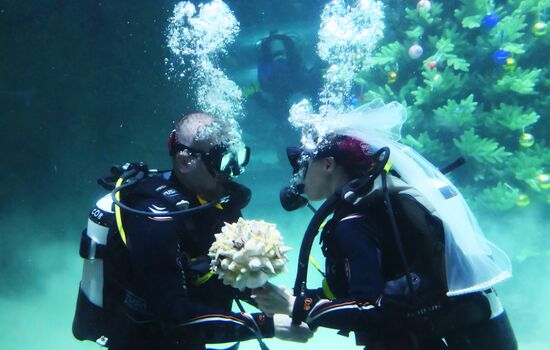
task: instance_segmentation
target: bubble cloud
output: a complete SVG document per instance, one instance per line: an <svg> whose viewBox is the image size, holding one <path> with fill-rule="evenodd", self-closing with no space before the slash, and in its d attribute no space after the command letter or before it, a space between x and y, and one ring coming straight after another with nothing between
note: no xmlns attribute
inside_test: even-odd
<svg viewBox="0 0 550 350"><path fill-rule="evenodd" d="M167 39L167 44L174 57L165 60L168 66L169 79L174 76L182 78L186 77L190 80L198 109L222 118L232 127L227 131L240 139L240 129L236 120L244 115L243 109L242 92L235 82L229 79L218 65L220 56L227 53L227 47L233 43L239 31L239 23L228 6L222 0L214 0L206 4L201 4L197 7L188 1L178 3L174 8L173 15L169 20Z"/></svg>

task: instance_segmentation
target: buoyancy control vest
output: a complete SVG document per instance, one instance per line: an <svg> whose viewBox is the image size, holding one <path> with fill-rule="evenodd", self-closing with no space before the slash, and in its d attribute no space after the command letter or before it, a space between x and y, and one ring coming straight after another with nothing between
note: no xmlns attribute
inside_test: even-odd
<svg viewBox="0 0 550 350"><path fill-rule="evenodd" d="M73 334L77 339L93 341L103 346L108 346L112 333L116 327L112 324L116 321L117 308L127 296L127 292L117 279L116 274L108 265L112 265L118 261L124 260L124 255L129 254L124 248L124 244L112 244L113 241L122 242L120 228L122 223L118 223L115 214L115 206L110 193L99 199L89 215L87 227L82 232L80 247L80 255L83 259L83 270L78 295L76 309L73 324ZM147 177L150 183L147 187L149 196L157 198L168 204L170 208L178 208L177 204L185 200L182 194L171 186L163 175Z"/></svg>
<svg viewBox="0 0 550 350"><path fill-rule="evenodd" d="M127 288L124 274L132 274L125 262L129 261L123 229L123 222L117 222L112 192L99 199L90 213L87 226L82 233L80 248L80 255L83 259L83 268L72 329L76 339L93 341L103 346L109 346L109 340L118 327L117 315L128 310L121 310L121 305L131 303L135 310L145 309L144 302L140 297ZM146 177L145 180L140 180L134 188L125 190L120 194L123 202L129 194L151 198L158 198L170 211L182 213L190 204L189 199L168 180L169 172ZM208 265L203 257L189 257L185 260L187 270L195 277L193 283L200 284L206 282L211 275ZM239 208L246 206L250 197L250 192L247 188L232 182L230 201L238 202ZM140 322L146 322L146 313L140 313ZM194 215L201 211L192 211Z"/></svg>
<svg viewBox="0 0 550 350"><path fill-rule="evenodd" d="M402 282L404 289L400 290L391 282L403 281L406 269L400 256L398 244L402 244L403 249L410 273L415 273L417 294L444 295L446 291L445 269L444 232L443 224L429 204L416 190L396 176L392 176L391 172L387 177L387 190L392 210L391 215L384 203L384 191L381 178L375 180L373 189L362 201L357 204L357 208L373 223L378 226L377 239L380 244L383 255L382 259L388 261L383 267L386 284L386 292L407 294L408 286ZM392 231L392 220L396 224L401 243L396 242L396 236L387 233Z"/></svg>
<svg viewBox="0 0 550 350"><path fill-rule="evenodd" d="M338 251L327 249L331 244L331 232L342 219L351 215L361 215L376 228L373 237L380 249L383 274L385 284L383 305L402 315L408 328L414 330L422 337L443 337L451 332L494 318L503 312L502 305L492 289L463 296L448 297L446 294L445 239L443 224L433 209L416 190L396 176L388 175L386 190L390 196L393 218L398 227L400 243L391 233L392 227L390 215L384 201L384 190L381 177L377 178L370 192L354 204L344 203L338 208L322 233L321 240L325 256L332 254L331 258L339 260ZM346 287L327 284L329 289L336 294ZM363 344L367 333L356 332L358 344ZM402 244L407 266L404 265L399 253L398 244ZM406 279L406 274L412 275L413 288L412 293Z"/></svg>
<svg viewBox="0 0 550 350"><path fill-rule="evenodd" d="M380 176L375 180L372 190L354 205L345 202L335 209L335 213L322 232L321 239L323 254L336 260L341 258L332 240L332 232L342 219L355 215L364 217L367 222L374 227L372 238L380 249L383 277L386 284L385 293L404 296L409 294L409 287L406 282L404 275L408 272L413 275L414 293L441 297L445 294L445 265L444 236L442 223L433 213L415 190L395 176L387 175L387 186L393 209L393 215L397 224L407 263L411 271L407 271L403 263L395 237L391 234L392 226L384 200L384 195ZM334 294L346 287L333 285L328 285Z"/></svg>

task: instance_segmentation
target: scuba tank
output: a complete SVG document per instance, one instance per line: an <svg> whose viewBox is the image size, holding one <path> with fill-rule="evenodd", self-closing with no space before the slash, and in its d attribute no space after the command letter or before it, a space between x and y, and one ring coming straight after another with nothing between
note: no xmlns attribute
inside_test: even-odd
<svg viewBox="0 0 550 350"><path fill-rule="evenodd" d="M107 239L110 227L115 223L114 212L112 208L113 201L111 200L110 195L106 195L98 201L89 214L87 226L82 233L80 248L80 255L83 259L83 267L75 314L72 327L74 336L80 340L91 340L103 346L108 345L108 328L109 314L104 307L104 262L107 246Z"/></svg>
<svg viewBox="0 0 550 350"><path fill-rule="evenodd" d="M108 233L110 226L114 221L114 213L111 208L113 203L107 195L97 202L95 208L91 210L88 220L87 227L83 234L83 240L87 241L86 244L81 244L81 257L84 259L82 279L80 287L84 293L92 303L100 307L103 307L103 297L102 293L103 287L103 260L100 253L97 257L98 245L102 247L106 246ZM82 251L84 249L88 251Z"/></svg>

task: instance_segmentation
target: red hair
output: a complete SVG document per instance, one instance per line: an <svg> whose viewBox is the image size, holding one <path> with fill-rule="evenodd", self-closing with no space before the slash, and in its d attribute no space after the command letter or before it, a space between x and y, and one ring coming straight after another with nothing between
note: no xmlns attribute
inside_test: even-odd
<svg viewBox="0 0 550 350"><path fill-rule="evenodd" d="M325 145L320 147L316 155L316 158L333 156L335 158L336 162L343 166L352 177L361 177L365 172L369 170L373 162L373 155L372 148L366 143L354 137L343 135L334 135L336 136L329 137Z"/></svg>

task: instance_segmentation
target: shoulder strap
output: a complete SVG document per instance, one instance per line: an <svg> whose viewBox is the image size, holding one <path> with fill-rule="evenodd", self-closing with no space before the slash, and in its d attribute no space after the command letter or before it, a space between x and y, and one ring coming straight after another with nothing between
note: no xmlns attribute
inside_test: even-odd
<svg viewBox="0 0 550 350"><path fill-rule="evenodd" d="M153 198L157 198L163 202L169 204L173 209L178 210L189 208L190 203L184 194L173 186L173 184L162 176L150 176L139 183L133 188L131 193Z"/></svg>
<svg viewBox="0 0 550 350"><path fill-rule="evenodd" d="M384 188L376 180L372 191L362 199L358 206L359 210L372 222L385 230L378 239L393 250L398 239L404 243L403 252L405 256L409 257L414 265L422 263L422 270L431 276L438 285L445 279L444 229L441 221L431 206L420 193L399 178L388 174L387 179L387 198L383 199ZM388 212L387 201L391 202L392 214ZM397 227L392 230L391 215ZM391 234L397 228L397 233ZM392 238L395 234L399 236Z"/></svg>
<svg viewBox="0 0 550 350"><path fill-rule="evenodd" d="M162 175L147 176L131 186L117 193L117 199L121 200L119 196L123 196L127 199L132 196L141 196L147 198L155 198L159 199L168 206L170 211L184 210L189 207L189 203L181 192L174 188L170 182ZM122 219L122 213L119 207L115 203L115 219L118 233L120 236L125 246L127 244ZM120 186L121 177L117 183L117 186Z"/></svg>

